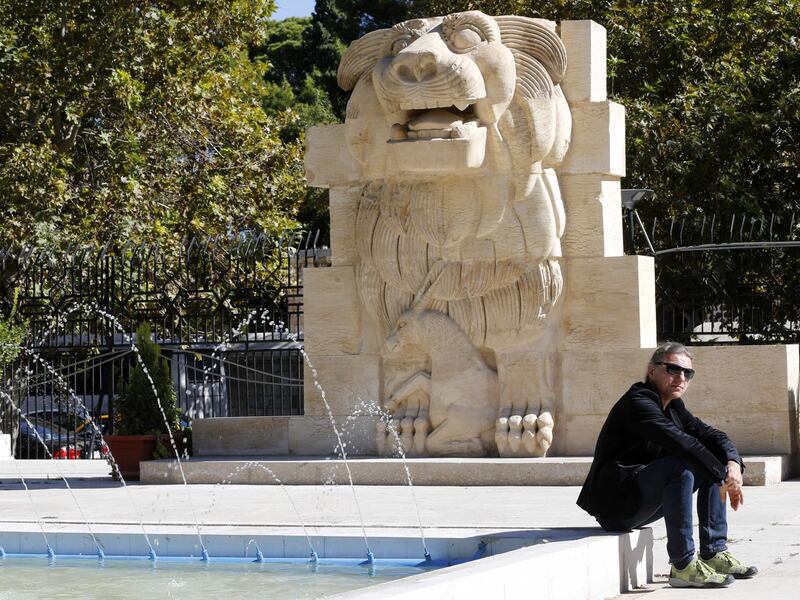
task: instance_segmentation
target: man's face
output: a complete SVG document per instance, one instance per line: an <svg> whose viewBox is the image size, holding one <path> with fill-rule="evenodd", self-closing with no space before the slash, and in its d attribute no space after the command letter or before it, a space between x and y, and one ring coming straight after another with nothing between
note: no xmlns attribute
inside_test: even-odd
<svg viewBox="0 0 800 600"><path fill-rule="evenodd" d="M689 381L684 373L671 374L668 370L673 370L666 364L650 364L648 368L648 377L658 392L664 405L669 401L681 397L685 392L689 385ZM678 366L689 369L692 369L692 362L690 358L682 354L668 354L660 362Z"/></svg>

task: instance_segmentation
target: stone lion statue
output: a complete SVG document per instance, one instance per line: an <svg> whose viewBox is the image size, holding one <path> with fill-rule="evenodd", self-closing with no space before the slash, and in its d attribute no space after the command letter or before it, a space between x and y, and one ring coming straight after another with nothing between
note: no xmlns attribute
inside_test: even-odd
<svg viewBox="0 0 800 600"><path fill-rule="evenodd" d="M410 20L363 36L346 50L337 73L340 86L353 91L346 110L346 146L361 167L363 182L356 216L357 278L360 298L384 340L384 406L393 412L392 422L379 424L378 448L390 454L394 436L411 455L506 456L543 456L552 444L555 355L552 338L562 286L560 241L565 217L555 169L569 148L571 114L559 84L566 70L566 52L552 22L515 16L489 16L473 10L442 17Z"/></svg>

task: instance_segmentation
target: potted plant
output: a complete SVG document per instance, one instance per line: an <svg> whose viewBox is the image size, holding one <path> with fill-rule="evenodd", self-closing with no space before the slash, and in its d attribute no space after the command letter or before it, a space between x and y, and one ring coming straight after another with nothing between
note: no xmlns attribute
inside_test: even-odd
<svg viewBox="0 0 800 600"><path fill-rule="evenodd" d="M135 345L139 356L127 382L122 385L122 390L115 402L114 413L114 434L105 437L118 468L125 478L139 478L139 461L154 459L158 445L166 445L171 450L167 427L172 431L177 443L183 437L179 435L179 414L169 366L162 356L159 345L153 341L150 327L146 322L137 328Z"/></svg>

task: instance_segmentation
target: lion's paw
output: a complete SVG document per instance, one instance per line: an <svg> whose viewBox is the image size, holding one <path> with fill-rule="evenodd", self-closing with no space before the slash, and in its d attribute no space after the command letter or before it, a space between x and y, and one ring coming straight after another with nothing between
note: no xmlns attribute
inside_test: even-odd
<svg viewBox="0 0 800 600"><path fill-rule="evenodd" d="M376 424L376 448L379 456L389 457L401 454L407 456L420 456L425 454L426 442L430 426L427 416L419 416L415 418L407 416L401 419L395 416L390 419L381 419Z"/></svg>
<svg viewBox="0 0 800 600"><path fill-rule="evenodd" d="M524 415L512 415L508 417L501 417L496 420L495 441L499 456L504 457L544 457L552 444L554 421L550 412L544 412L539 415L529 413Z"/></svg>

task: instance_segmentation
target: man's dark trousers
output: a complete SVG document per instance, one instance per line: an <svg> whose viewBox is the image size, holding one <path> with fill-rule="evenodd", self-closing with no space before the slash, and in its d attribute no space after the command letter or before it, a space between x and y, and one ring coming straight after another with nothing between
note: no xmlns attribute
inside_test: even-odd
<svg viewBox="0 0 800 600"><path fill-rule="evenodd" d="M701 557L710 558L718 552L726 550L727 534L726 506L719 495L720 482L713 481L705 474L705 470L673 456L667 456L658 459L640 469L634 476L641 498L640 508L632 517L624 519L596 519L603 528L610 531L625 531L646 525L664 516L667 533L667 550L670 561L676 568L682 569L691 561L695 553L692 523L692 497L694 491L698 491L697 506Z"/></svg>

